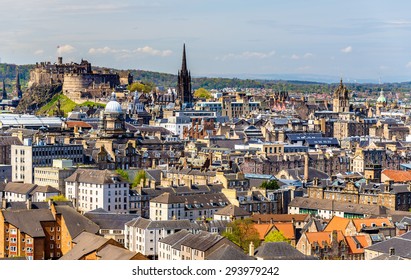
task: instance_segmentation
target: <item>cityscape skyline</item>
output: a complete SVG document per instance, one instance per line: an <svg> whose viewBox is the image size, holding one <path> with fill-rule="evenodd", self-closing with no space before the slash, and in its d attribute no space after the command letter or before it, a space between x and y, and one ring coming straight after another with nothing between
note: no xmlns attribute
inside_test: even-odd
<svg viewBox="0 0 411 280"><path fill-rule="evenodd" d="M62 56L65 62L76 62L85 58L95 65L119 69L136 69L175 74L180 62L182 44L187 45L187 62L193 76L281 79L299 79L337 82L341 76L346 82L368 81L399 82L411 80L411 48L410 33L411 19L407 12L409 3L401 0L392 5L383 1L343 2L318 0L308 3L298 0L291 3L279 1L194 1L128 1L89 1L85 4L77 0L71 2L43 0L15 2L4 0L2 5L7 8L0 19L1 24L0 33L4 43L0 46L0 59L2 63L31 64L41 61L55 62L58 56Z"/></svg>

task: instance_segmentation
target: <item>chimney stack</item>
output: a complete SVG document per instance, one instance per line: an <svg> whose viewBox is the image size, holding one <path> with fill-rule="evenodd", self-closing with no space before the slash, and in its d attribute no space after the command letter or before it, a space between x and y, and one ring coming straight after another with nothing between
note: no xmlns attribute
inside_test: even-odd
<svg viewBox="0 0 411 280"><path fill-rule="evenodd" d="M254 256L255 246L254 248L254 243L252 242L250 242L249 247L249 256Z"/></svg>
<svg viewBox="0 0 411 280"><path fill-rule="evenodd" d="M30 210L32 209L32 203L31 199L27 199L26 202L27 209Z"/></svg>
<svg viewBox="0 0 411 280"><path fill-rule="evenodd" d="M395 254L395 248L394 247L390 247L389 250L389 256L394 256Z"/></svg>
<svg viewBox="0 0 411 280"><path fill-rule="evenodd" d="M1 209L4 210L7 208L7 200L4 198L2 198L2 202L1 206L2 204Z"/></svg>
<svg viewBox="0 0 411 280"><path fill-rule="evenodd" d="M308 181L309 167L309 157L308 153L305 153L304 157L305 161L304 168L304 180L307 184Z"/></svg>

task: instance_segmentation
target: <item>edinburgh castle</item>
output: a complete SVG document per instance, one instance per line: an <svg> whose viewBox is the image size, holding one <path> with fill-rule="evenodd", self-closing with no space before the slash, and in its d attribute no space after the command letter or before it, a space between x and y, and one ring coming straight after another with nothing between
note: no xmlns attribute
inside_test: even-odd
<svg viewBox="0 0 411 280"><path fill-rule="evenodd" d="M130 85L134 79L128 71L113 72L107 69L96 70L92 68L91 64L86 60L81 60L80 64L72 62L63 64L63 59L59 56L57 63L44 62L36 63L35 68L30 73L29 87L36 84L62 84L62 89L64 94L74 101L93 99L105 98L111 94L113 88L122 85Z"/></svg>

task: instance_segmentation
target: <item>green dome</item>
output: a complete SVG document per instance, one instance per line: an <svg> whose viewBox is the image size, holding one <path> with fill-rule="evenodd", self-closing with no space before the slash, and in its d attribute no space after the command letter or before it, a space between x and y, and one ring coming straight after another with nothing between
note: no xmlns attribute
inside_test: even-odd
<svg viewBox="0 0 411 280"><path fill-rule="evenodd" d="M386 99L384 95L383 90L381 90L380 95L377 100L377 103L386 103Z"/></svg>

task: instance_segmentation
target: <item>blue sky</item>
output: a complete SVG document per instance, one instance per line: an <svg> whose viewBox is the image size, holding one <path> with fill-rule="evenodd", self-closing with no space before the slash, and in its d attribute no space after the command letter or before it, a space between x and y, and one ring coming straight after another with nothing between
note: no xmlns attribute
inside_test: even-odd
<svg viewBox="0 0 411 280"><path fill-rule="evenodd" d="M274 74L288 74L298 76L330 77L338 82L340 76L346 81L360 81L364 79L386 82L395 81L411 81L411 1L345 1L319 0L305 1L297 0L291 1L193 0L129 0L125 1L85 0L1 0L0 21L0 62L24 64L46 61L56 62L56 56L62 56L65 62L79 62L83 57L94 65L125 69L142 69L176 74L180 66L182 46L186 42L188 64L193 76L257 77Z"/></svg>

